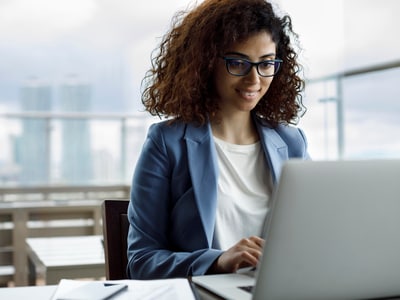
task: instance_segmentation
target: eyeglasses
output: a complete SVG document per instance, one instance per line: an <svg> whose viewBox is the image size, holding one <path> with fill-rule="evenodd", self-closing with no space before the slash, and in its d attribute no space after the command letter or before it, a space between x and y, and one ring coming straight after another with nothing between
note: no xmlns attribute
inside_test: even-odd
<svg viewBox="0 0 400 300"><path fill-rule="evenodd" d="M265 77L271 77L277 74L278 71L283 60L280 59L266 60L258 62L252 62L246 59L242 58L222 57L225 61L226 67L228 73L234 76L245 76L249 73L253 66L255 66L257 71L260 76Z"/></svg>

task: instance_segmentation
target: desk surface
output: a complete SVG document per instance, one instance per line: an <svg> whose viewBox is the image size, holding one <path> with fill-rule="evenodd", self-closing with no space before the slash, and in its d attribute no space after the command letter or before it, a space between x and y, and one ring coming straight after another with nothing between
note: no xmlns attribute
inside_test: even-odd
<svg viewBox="0 0 400 300"><path fill-rule="evenodd" d="M58 287L55 285L48 285L46 286L40 286L18 287L4 288L0 288L0 299L9 300L20 300L24 299L35 300L50 300ZM215 296L211 294L205 290L198 288L197 290L200 300L217 300L221 298Z"/></svg>
<svg viewBox="0 0 400 300"><path fill-rule="evenodd" d="M35 300L49 300L52 296L56 290L57 286L55 285L51 285L47 286L42 286L22 287L0 288L0 299L9 300L20 300L24 299Z"/></svg>

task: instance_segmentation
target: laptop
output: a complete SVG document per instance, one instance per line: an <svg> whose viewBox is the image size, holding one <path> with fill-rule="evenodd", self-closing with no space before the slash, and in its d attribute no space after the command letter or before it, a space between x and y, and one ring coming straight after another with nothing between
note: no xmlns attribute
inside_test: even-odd
<svg viewBox="0 0 400 300"><path fill-rule="evenodd" d="M224 274L197 276L192 277L193 282L226 299L256 300L275 299L319 299L393 299L400 294L400 160L304 161L290 160L283 166L279 183L271 199L272 203L270 213L266 221L265 244L262 256L254 276L244 273ZM251 293L244 288L254 285Z"/></svg>

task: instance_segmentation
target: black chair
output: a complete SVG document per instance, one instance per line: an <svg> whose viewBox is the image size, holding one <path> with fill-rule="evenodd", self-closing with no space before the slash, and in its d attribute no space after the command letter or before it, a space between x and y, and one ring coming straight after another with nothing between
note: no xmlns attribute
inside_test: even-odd
<svg viewBox="0 0 400 300"><path fill-rule="evenodd" d="M126 266L127 268L127 238L129 226L129 222L127 216L127 211L129 200L108 199L103 202L102 207L103 230L104 240L105 261L106 271L106 279L110 280L127 279Z"/></svg>

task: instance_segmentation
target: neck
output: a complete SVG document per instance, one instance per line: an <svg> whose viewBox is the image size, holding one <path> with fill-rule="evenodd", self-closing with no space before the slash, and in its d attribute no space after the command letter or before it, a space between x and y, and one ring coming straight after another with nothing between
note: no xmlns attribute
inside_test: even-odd
<svg viewBox="0 0 400 300"><path fill-rule="evenodd" d="M218 121L212 121L211 124L212 131L214 136L220 139L233 144L242 144L240 145L252 144L258 141L259 139L258 133L255 126L250 114L242 114L233 116L220 118Z"/></svg>

